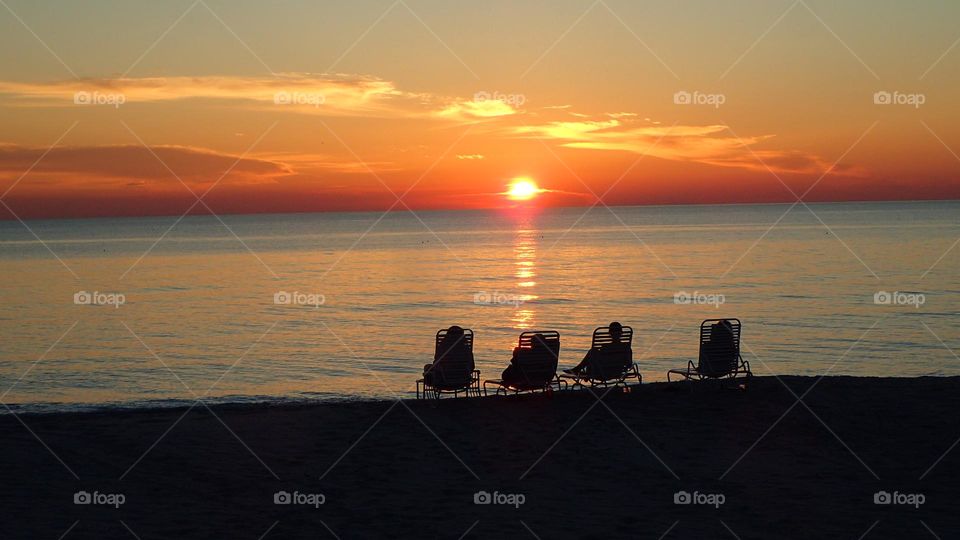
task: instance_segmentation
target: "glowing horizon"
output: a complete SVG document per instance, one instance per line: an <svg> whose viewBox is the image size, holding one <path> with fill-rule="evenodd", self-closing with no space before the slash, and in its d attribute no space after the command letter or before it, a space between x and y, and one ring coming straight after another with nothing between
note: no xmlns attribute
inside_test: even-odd
<svg viewBox="0 0 960 540"><path fill-rule="evenodd" d="M274 7L210 3L210 11L191 8L191 3L65 6L52 14L25 0L12 0L0 16L7 29L0 41L11 54L0 74L0 188L0 219L58 217L363 210L499 208L525 199L504 195L504 180L524 171L534 186L522 188L541 207L637 204L759 203L809 201L960 199L960 106L951 98L960 88L960 52L952 49L960 6L947 5L920 10L855 1L838 6L812 0L809 9L793 9L789 1L725 10L701 0L685 7L616 5L595 8L572 1L555 4L548 19L537 6L493 1L490 11L468 6L390 8L372 0L322 8L301 1ZM881 29L885 20L897 20L903 40L893 43ZM111 14L110 23L81 15L98 8ZM704 22L691 22L692 11L710 15ZM139 16L150 5L151 17Z"/></svg>

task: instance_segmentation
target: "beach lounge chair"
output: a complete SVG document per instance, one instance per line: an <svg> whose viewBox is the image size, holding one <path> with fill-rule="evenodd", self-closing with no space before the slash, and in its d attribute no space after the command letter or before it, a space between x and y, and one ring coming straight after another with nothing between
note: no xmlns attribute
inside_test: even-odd
<svg viewBox="0 0 960 540"><path fill-rule="evenodd" d="M456 398L461 392L468 396L472 393L480 397L480 371L471 367L471 358L473 349L474 335L473 331L469 329L464 329L462 338L455 343L445 345L448 329L441 329L436 333L435 348L435 357L442 358L430 371L430 377L425 377L416 381L417 391L417 399L426 398L429 394L438 399L444 394L453 394Z"/></svg>
<svg viewBox="0 0 960 540"><path fill-rule="evenodd" d="M637 385L642 383L642 378L637 365L632 359L632 327L623 326L620 338L617 343L611 334L610 327L597 327L593 332L591 348L586 363L585 369L575 373L568 373L563 375L564 379L569 379L574 386L608 387L621 385L626 386L635 379Z"/></svg>
<svg viewBox="0 0 960 540"><path fill-rule="evenodd" d="M495 389L495 395L502 393L507 394L512 393L560 390L566 387L566 381L561 381L556 372L558 364L560 348L560 334L555 331L531 331L520 334L518 345L510 369L515 370L516 376L510 380L498 379L485 380L483 386L485 396L491 386Z"/></svg>
<svg viewBox="0 0 960 540"><path fill-rule="evenodd" d="M690 360L686 368L669 370L667 374L669 382L672 375L677 375L686 380L700 380L713 379L721 382L743 376L747 383L752 375L749 364L740 355L741 322L737 319L711 319L701 322L700 329L699 360L696 365Z"/></svg>

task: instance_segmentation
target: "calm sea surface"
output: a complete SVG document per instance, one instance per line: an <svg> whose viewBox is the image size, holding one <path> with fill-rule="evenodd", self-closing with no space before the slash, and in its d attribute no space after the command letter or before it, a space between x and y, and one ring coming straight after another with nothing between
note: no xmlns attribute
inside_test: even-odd
<svg viewBox="0 0 960 540"><path fill-rule="evenodd" d="M960 361L947 347L960 351L960 244L960 202L727 206L577 208L548 210L284 215L160 218L41 221L0 223L0 400L16 410L183 404L201 397L214 401L239 401L411 396L422 365L431 359L435 330L455 323L476 330L475 354L483 377L499 377L521 330L554 329L562 333L561 365L574 365L588 348L592 328L615 319L635 327L634 353L646 381L665 380L665 371L696 358L698 324L705 318L738 317L744 322L744 354L757 374L821 374L875 376L960 375Z"/></svg>

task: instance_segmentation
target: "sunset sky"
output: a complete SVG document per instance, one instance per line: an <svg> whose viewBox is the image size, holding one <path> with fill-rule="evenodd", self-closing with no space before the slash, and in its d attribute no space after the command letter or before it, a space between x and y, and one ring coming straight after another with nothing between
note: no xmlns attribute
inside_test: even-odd
<svg viewBox="0 0 960 540"><path fill-rule="evenodd" d="M219 213L498 207L517 203L506 194L511 180L525 177L539 185L538 205L643 204L776 202L849 200L960 199L960 4L954 1L678 1L629 2L616 0L437 2L424 0L327 2L180 1L142 2L3 0L0 8L0 218L28 218ZM898 103L884 104L883 91Z"/></svg>

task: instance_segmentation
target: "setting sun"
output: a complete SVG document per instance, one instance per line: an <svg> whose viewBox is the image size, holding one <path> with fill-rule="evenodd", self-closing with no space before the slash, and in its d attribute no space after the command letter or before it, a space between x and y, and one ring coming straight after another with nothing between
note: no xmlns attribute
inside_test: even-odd
<svg viewBox="0 0 960 540"><path fill-rule="evenodd" d="M542 191L538 188L535 182L528 178L517 178L510 183L506 194L509 199L519 201L530 200Z"/></svg>

